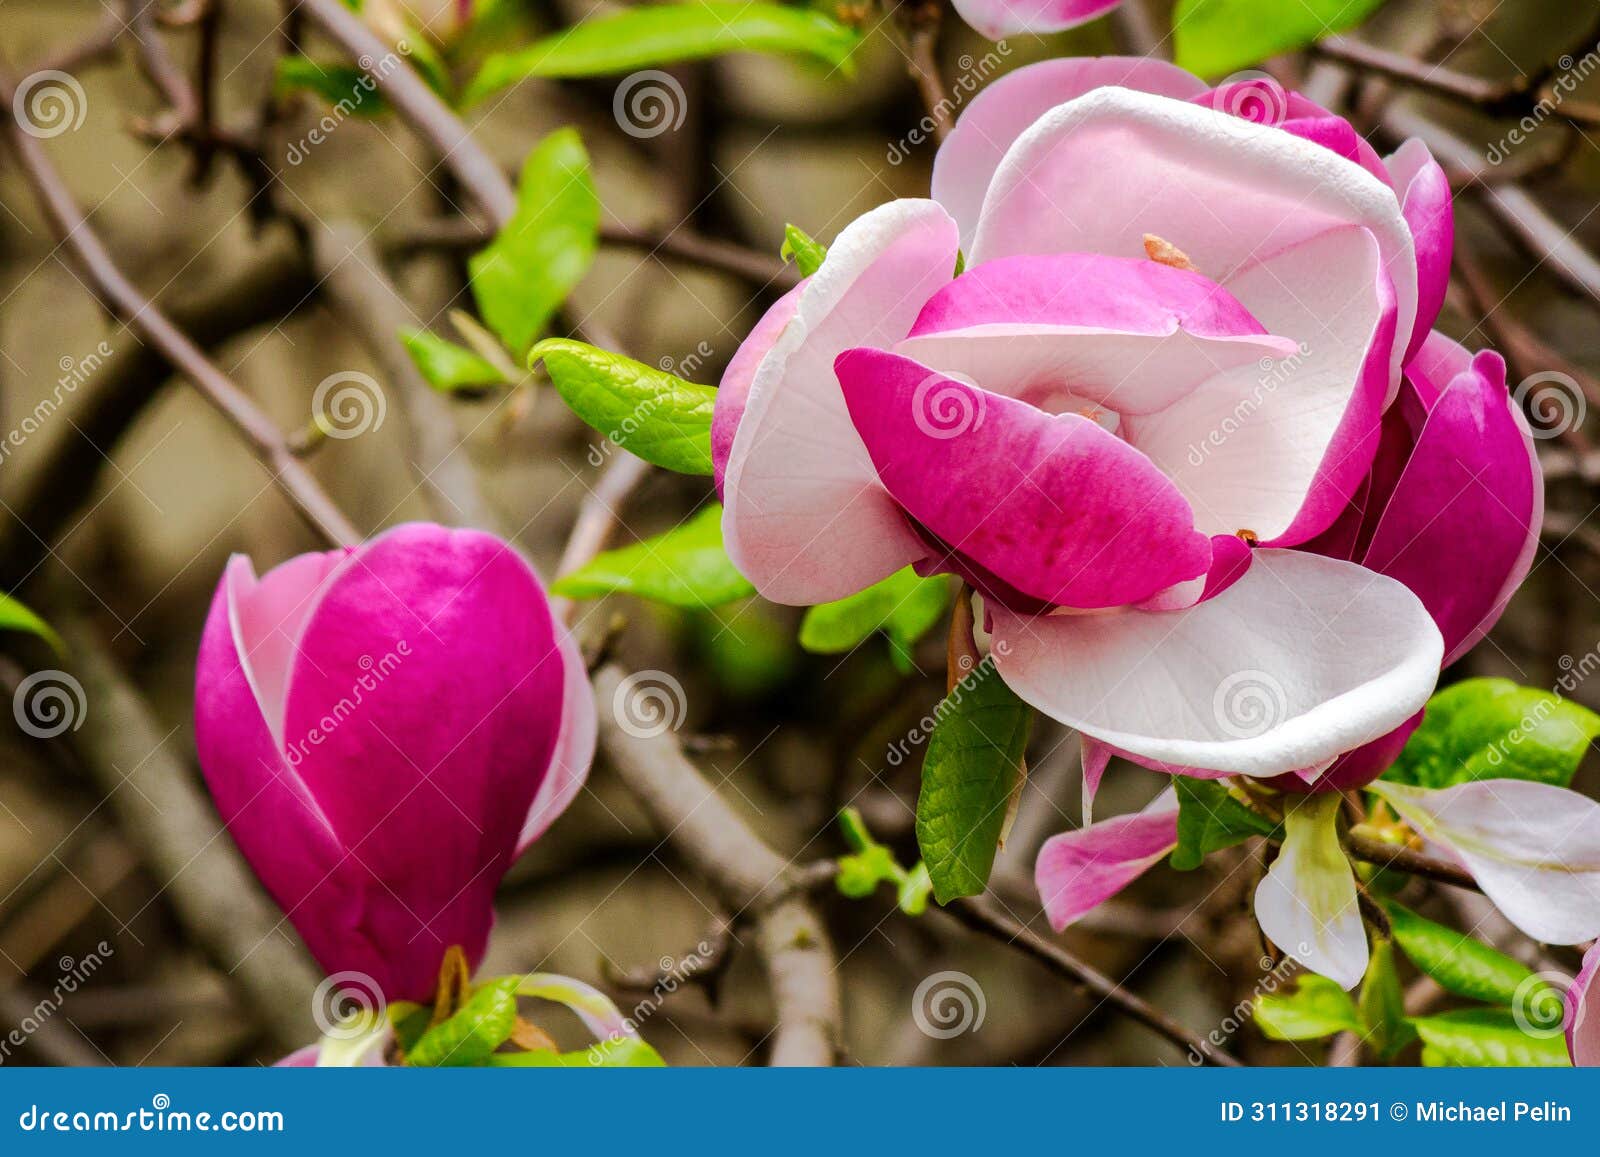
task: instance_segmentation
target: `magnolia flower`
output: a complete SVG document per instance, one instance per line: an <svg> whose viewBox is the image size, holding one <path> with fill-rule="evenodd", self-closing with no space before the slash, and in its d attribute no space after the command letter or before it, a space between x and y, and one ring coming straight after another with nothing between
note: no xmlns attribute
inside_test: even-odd
<svg viewBox="0 0 1600 1157"><path fill-rule="evenodd" d="M385 999L431 1000L445 950L458 945L473 965L481 957L493 919L492 894L514 859L575 798L587 772L596 737L595 709L580 654L554 617L538 577L510 546L485 533L414 523L394 528L354 550L301 555L257 578L248 557L234 555L213 600L196 665L196 737L201 766L220 813L247 860L328 973L361 973Z"/></svg>
<svg viewBox="0 0 1600 1157"><path fill-rule="evenodd" d="M1328 534L1369 483L1384 424L1443 301L1452 232L1448 182L1416 141L1382 160L1346 122L1262 79L1212 89L1174 66L1139 58L1051 61L1012 72L973 100L935 159L932 200L896 200L847 226L814 276L776 305L741 347L720 388L712 437L729 555L766 597L804 605L846 597L905 566L961 574L983 595L999 673L1025 701L1102 744L1159 765L1264 777L1325 770L1336 758L1407 725L1435 686L1445 644L1425 602L1404 581L1304 547Z"/></svg>
<svg viewBox="0 0 1600 1157"><path fill-rule="evenodd" d="M957 12L971 27L992 40L1018 33L1042 35L1071 28L1091 20L1117 7L1122 0L998 0L952 0Z"/></svg>
<svg viewBox="0 0 1600 1157"><path fill-rule="evenodd" d="M1590 1005L1590 990L1600 969L1600 942L1589 949L1584 958L1581 970L1566 992L1565 1034L1570 1057L1574 1065L1588 1067L1600 1066L1600 1013Z"/></svg>

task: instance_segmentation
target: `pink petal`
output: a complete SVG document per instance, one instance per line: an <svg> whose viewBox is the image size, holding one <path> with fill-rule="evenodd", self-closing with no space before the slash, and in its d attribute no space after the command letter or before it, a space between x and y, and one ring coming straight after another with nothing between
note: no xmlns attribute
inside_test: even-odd
<svg viewBox="0 0 1600 1157"><path fill-rule="evenodd" d="M1438 624L1446 644L1446 666L1478 641L1497 619L1531 567L1543 517L1543 479L1526 421L1506 391L1504 362L1498 355L1485 352L1448 385L1430 411L1415 448L1384 509L1363 561L1366 566L1401 581L1417 593Z"/></svg>
<svg viewBox="0 0 1600 1157"><path fill-rule="evenodd" d="M1087 22L1116 7L1122 0L953 0L955 9L965 22L992 41L1018 33L1043 35L1071 28Z"/></svg>
<svg viewBox="0 0 1600 1157"><path fill-rule="evenodd" d="M514 551L490 535L414 523L396 528L364 545L336 577L306 624L288 689L285 734L290 757L350 856L341 870L364 882L366 903L356 931L389 956L390 998L425 999L431 994L444 949L459 944L474 961L482 952L492 920L492 897L552 762L563 720L566 668L544 592L530 568Z"/></svg>
<svg viewBox="0 0 1600 1157"><path fill-rule="evenodd" d="M1448 179L1423 142L1412 138L1386 160L1391 182L1402 207L1402 213L1413 235L1418 271L1418 299L1416 323L1407 351L1408 360L1422 346L1444 303L1453 256L1454 228L1452 195Z"/></svg>
<svg viewBox="0 0 1600 1157"><path fill-rule="evenodd" d="M520 835L515 854L520 856L567 808L582 790L592 763L597 743L597 711L584 658L572 634L563 630L558 641L564 671L563 708L560 732L549 769L542 779Z"/></svg>
<svg viewBox="0 0 1600 1157"><path fill-rule="evenodd" d="M1295 551L1257 549L1247 572L1220 594L1187 610L1152 613L1135 610L1028 618L991 606L994 660L1004 680L1020 697L1052 718L1143 759L1179 766L1264 776L1319 766L1400 726L1423 706L1437 679L1443 643L1424 607L1404 585L1351 564Z"/></svg>
<svg viewBox="0 0 1600 1157"><path fill-rule="evenodd" d="M724 539L730 558L766 598L806 606L851 595L926 555L926 549L878 482L872 463L852 426L833 369L834 359L847 348L862 344L890 346L905 336L927 298L953 276L957 247L955 222L932 201L894 200L862 216L839 234L822 266L800 293L795 315L758 368L728 456L724 478Z"/></svg>
<svg viewBox="0 0 1600 1157"><path fill-rule="evenodd" d="M1600 1066L1600 1010L1591 999L1591 992L1596 976L1600 974L1600 942L1589 949L1584 958L1582 968L1567 992L1566 1038L1572 1063L1577 1066L1590 1067Z"/></svg>
<svg viewBox="0 0 1600 1157"><path fill-rule="evenodd" d="M961 245L971 247L986 192L998 167L1011 144L1046 111L1101 86L1118 86L1184 99L1204 90L1203 82L1171 64L1147 57L1059 57L1018 68L985 87L966 107L935 157L932 179L932 197L943 204L960 225Z"/></svg>
<svg viewBox="0 0 1600 1157"><path fill-rule="evenodd" d="M1110 747L1085 734L1080 734L1080 755L1082 771L1082 787L1081 802L1082 822L1086 826L1092 822L1093 803L1106 770L1114 753Z"/></svg>
<svg viewBox="0 0 1600 1157"><path fill-rule="evenodd" d="M1380 180L1388 182L1388 171L1373 149L1344 118L1325 109L1299 94L1285 91L1276 80L1262 73L1224 84L1191 100L1195 103L1218 110L1266 128L1275 128L1314 143L1360 165Z"/></svg>
<svg viewBox="0 0 1600 1157"><path fill-rule="evenodd" d="M1434 791L1379 779L1370 786L1426 839L1440 844L1455 855L1508 920L1535 940L1558 944L1582 943L1600 936L1600 804L1576 792L1542 783L1507 779L1484 779Z"/></svg>
<svg viewBox="0 0 1600 1157"><path fill-rule="evenodd" d="M1361 487L1377 446L1390 385L1389 366L1396 318L1394 300L1372 235L1362 228L1333 229L1243 269L1228 280L1228 287L1273 332L1301 340L1301 351L1288 358L1221 374L1158 414L1129 416L1124 434L1170 476L1193 505L1200 528L1216 535L1248 530L1263 542L1295 546L1329 527Z"/></svg>
<svg viewBox="0 0 1600 1157"><path fill-rule="evenodd" d="M1437 331L1431 331L1425 338L1416 355L1407 362L1407 378L1415 387L1426 408L1431 408L1441 393L1457 376L1470 371L1475 355L1453 339Z"/></svg>
<svg viewBox="0 0 1600 1157"><path fill-rule="evenodd" d="M933 296L896 350L944 373L971 377L987 389L1052 409L1051 400L1065 392L1124 414L1158 413L1221 372L1296 353L1296 342L1269 335L1230 293L1202 276L1150 261L1082 254L1006 257L968 271Z"/></svg>
<svg viewBox="0 0 1600 1157"><path fill-rule="evenodd" d="M757 370L797 311L800 294L807 282L803 281L771 306L741 344L727 365L718 388L711 430L711 444L714 472L714 483L719 499L723 497L723 487L728 457L748 400L749 391Z"/></svg>
<svg viewBox="0 0 1600 1157"><path fill-rule="evenodd" d="M969 258L975 264L1020 253L1089 252L1138 257L1146 234L1156 234L1182 249L1204 274L1232 288L1241 302L1272 332L1320 346L1321 330L1278 324L1265 307L1317 283L1300 279L1256 286L1254 296L1232 285L1236 273L1259 263L1261 253L1290 251L1330 230L1357 225L1372 233L1396 296L1396 344L1389 362L1389 379L1395 387L1417 311L1416 263L1411 235L1392 190L1365 170L1314 144L1188 103L1117 88L1103 88L1046 112L1014 142L994 176ZM1316 320L1316 310L1300 310L1303 319Z"/></svg>
<svg viewBox="0 0 1600 1157"><path fill-rule="evenodd" d="M1037 858L1035 878L1044 909L1053 929L1059 932L1123 889L1171 852L1177 843L1177 796L1169 790L1161 795L1145 812L1112 818L1048 838Z"/></svg>
<svg viewBox="0 0 1600 1157"><path fill-rule="evenodd" d="M1093 421L1076 414L1050 415L1024 402L989 393L931 371L908 358L871 349L855 349L841 355L836 366L852 418L889 493L930 533L1028 596L1050 604L1089 608L1126 605L1204 572L1212 557L1208 539L1193 529L1193 514L1172 485L1140 453Z"/></svg>

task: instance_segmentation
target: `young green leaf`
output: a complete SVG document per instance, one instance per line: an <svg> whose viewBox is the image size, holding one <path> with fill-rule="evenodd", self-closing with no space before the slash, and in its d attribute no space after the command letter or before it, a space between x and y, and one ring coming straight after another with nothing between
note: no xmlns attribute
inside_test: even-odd
<svg viewBox="0 0 1600 1157"><path fill-rule="evenodd" d="M1208 79L1242 70L1269 57L1302 48L1319 38L1349 29L1363 22L1384 0L1252 0L1179 0L1172 17L1176 64Z"/></svg>
<svg viewBox="0 0 1600 1157"><path fill-rule="evenodd" d="M1416 1032L1406 1017L1403 993L1395 963L1393 941L1378 938L1372 945L1367 971L1362 983L1358 1006L1365 1028L1363 1035L1367 1043L1382 1060L1389 1061L1416 1038Z"/></svg>
<svg viewBox="0 0 1600 1157"><path fill-rule="evenodd" d="M988 663L963 678L935 710L936 726L928 742L917 809L916 826L917 841L939 903L981 893L987 885L1012 794L1020 781L1023 757L1032 721L1032 711L1005 683Z"/></svg>
<svg viewBox="0 0 1600 1157"><path fill-rule="evenodd" d="M1294 992L1263 994L1253 1004L1254 1019L1264 1035L1272 1039L1288 1041L1319 1039L1344 1031L1363 1033L1366 1027L1354 1000L1333 981L1313 973L1304 973L1299 978Z"/></svg>
<svg viewBox="0 0 1600 1157"><path fill-rule="evenodd" d="M923 579L910 566L846 599L809 608L802 621L798 638L802 648L817 653L831 654L852 650L878 629L883 629L896 656L907 660L915 643L936 624L949 604L951 595L949 580L941 576Z"/></svg>
<svg viewBox="0 0 1600 1157"><path fill-rule="evenodd" d="M421 374L435 388L445 392L478 389L505 384L507 379L500 370L472 350L420 329L405 329L400 332L400 339Z"/></svg>
<svg viewBox="0 0 1600 1157"><path fill-rule="evenodd" d="M417 1067L465 1067L482 1065L490 1055L512 1035L517 1017L516 990L521 978L514 975L489 981L480 986L453 1016L427 1030L406 1055L406 1064Z"/></svg>
<svg viewBox="0 0 1600 1157"><path fill-rule="evenodd" d="M648 462L680 473L710 475L713 471L710 442L711 423L717 390L688 382L637 361L569 339L545 339L529 354L529 364L542 359L560 396L581 419L615 443Z"/></svg>
<svg viewBox="0 0 1600 1157"><path fill-rule="evenodd" d="M0 630L20 631L34 635L43 640L59 654L65 654L65 646L59 635L45 621L19 601L8 595L0 593Z"/></svg>
<svg viewBox="0 0 1600 1157"><path fill-rule="evenodd" d="M1173 868L1186 871L1195 869L1212 853L1238 844L1254 836L1277 837L1280 833L1280 826L1241 803L1218 781L1179 776L1172 779L1179 799L1178 842L1168 861Z"/></svg>
<svg viewBox="0 0 1600 1157"><path fill-rule="evenodd" d="M471 286L480 314L498 337L520 357L545 328L553 315L590 267L598 245L600 209L590 172L588 155L576 131L568 127L549 134L529 153L520 176L517 209L493 241L469 260Z"/></svg>
<svg viewBox="0 0 1600 1157"><path fill-rule="evenodd" d="M785 238L780 251L780 255L784 261L793 261L803 277L810 277L820 269L826 256L826 248L814 240L806 233L793 224L785 224Z"/></svg>
<svg viewBox="0 0 1600 1157"><path fill-rule="evenodd" d="M1398 903L1388 902L1385 906L1396 942L1416 967L1448 991L1472 999L1494 1004L1510 1005L1529 996L1527 986L1538 983L1531 969L1474 938L1421 916ZM1545 985L1557 1000L1559 996L1552 987Z"/></svg>
<svg viewBox="0 0 1600 1157"><path fill-rule="evenodd" d="M897 905L902 912L910 916L920 916L926 911L928 900L932 890L932 882L924 861L919 860L900 883L897 889Z"/></svg>
<svg viewBox="0 0 1600 1157"><path fill-rule="evenodd" d="M743 3L736 0L701 0L697 2L643 6L586 21L517 51L489 56L466 90L465 103L472 103L527 78L568 78L627 73L673 63L744 51L808 55L844 72L849 70L849 57L861 38L857 33L818 10L760 2ZM661 80L652 94L667 105L664 115L682 120L684 93ZM624 109L630 89L628 80L618 90L616 104Z"/></svg>
<svg viewBox="0 0 1600 1157"><path fill-rule="evenodd" d="M576 1068L665 1067L665 1062L653 1047L635 1036L603 1041L583 1050L560 1053L545 1050L529 1052L495 1053L485 1060L486 1067L504 1068L527 1067L531 1068L544 1067Z"/></svg>
<svg viewBox="0 0 1600 1157"><path fill-rule="evenodd" d="M858 809L847 806L836 816L841 832L852 853L839 858L835 886L842 895L854 899L861 899L871 895L881 883L890 882L900 887L907 875L896 861L891 850L877 841L869 832Z"/></svg>
<svg viewBox="0 0 1600 1157"><path fill-rule="evenodd" d="M1423 1040L1422 1063L1429 1067L1570 1067L1570 1062L1562 1033L1558 1030L1547 1035L1532 1035L1522 1030L1510 1010L1484 1008L1459 1010L1435 1016L1414 1018L1412 1023Z"/></svg>
<svg viewBox="0 0 1600 1157"><path fill-rule="evenodd" d="M754 587L737 571L722 546L721 504L711 503L678 527L635 544L600 554L581 568L558 579L551 588L557 595L577 599L595 598L614 593L626 593L679 607L705 609L755 594Z"/></svg>
<svg viewBox="0 0 1600 1157"><path fill-rule="evenodd" d="M374 79L359 67L336 62L320 62L301 55L285 55L278 58L275 68L274 88L281 95L302 91L309 91L322 98L342 116L374 117L387 111L388 107Z"/></svg>
<svg viewBox="0 0 1600 1157"><path fill-rule="evenodd" d="M1502 678L1473 678L1444 689L1430 698L1423 721L1383 779L1429 788L1441 788L1475 780L1501 778L1527 780L1568 787L1591 741L1600 735L1600 716L1580 705L1540 689L1524 687Z"/></svg>

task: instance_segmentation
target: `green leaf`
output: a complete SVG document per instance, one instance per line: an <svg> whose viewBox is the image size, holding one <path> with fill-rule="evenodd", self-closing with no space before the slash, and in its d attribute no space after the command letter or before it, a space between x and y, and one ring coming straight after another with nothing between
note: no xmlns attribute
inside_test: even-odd
<svg viewBox="0 0 1600 1157"><path fill-rule="evenodd" d="M388 1004L387 1015L394 1030L395 1038L403 1052L409 1052L428 1030L432 1014L432 1007L412 1002L396 1001Z"/></svg>
<svg viewBox="0 0 1600 1157"><path fill-rule="evenodd" d="M18 631L32 634L43 640L59 654L65 654L65 646L61 638L45 621L19 601L8 595L0 593L0 630Z"/></svg>
<svg viewBox="0 0 1600 1157"><path fill-rule="evenodd" d="M722 506L712 502L677 528L635 544L600 554L581 568L558 579L551 588L557 595L577 599L595 598L614 593L626 593L679 607L704 609L753 595L756 589L738 572L724 550L721 530Z"/></svg>
<svg viewBox="0 0 1600 1157"><path fill-rule="evenodd" d="M760 2L744 3L731 0L640 7L586 21L518 51L491 55L468 87L464 101L469 104L526 78L570 78L624 73L739 51L752 51L813 56L833 68L848 71L850 55L861 39L857 33L817 10ZM684 94L665 78L647 78L656 85L651 95L666 104L665 116L682 119ZM619 106L626 100L628 81L616 98Z"/></svg>
<svg viewBox="0 0 1600 1157"><path fill-rule="evenodd" d="M1528 986L1539 982L1530 968L1474 938L1421 916L1398 903L1385 903L1395 940L1416 967L1451 993L1487 1003L1509 1005L1528 998ZM1553 988L1546 985L1550 992L1559 997Z"/></svg>
<svg viewBox="0 0 1600 1157"><path fill-rule="evenodd" d="M1257 836L1276 838L1280 835L1280 826L1235 799L1220 781L1179 776L1172 780L1179 799L1178 842L1168 861L1173 868L1186 871L1195 869L1212 853L1238 844L1249 838Z"/></svg>
<svg viewBox="0 0 1600 1157"><path fill-rule="evenodd" d="M1442 788L1469 781L1498 778L1527 780L1568 787L1590 743L1600 732L1600 715L1547 691L1522 686L1502 678L1473 678L1451 686L1431 697L1423 721L1383 779L1429 788Z"/></svg>
<svg viewBox="0 0 1600 1157"><path fill-rule="evenodd" d="M1382 5L1382 0L1248 0L1179 0L1172 17L1176 64L1209 79L1220 77L1258 63L1268 57L1300 49L1321 37L1348 30L1362 22Z"/></svg>
<svg viewBox="0 0 1600 1157"><path fill-rule="evenodd" d="M939 576L923 579L910 566L846 599L809 608L802 621L799 634L800 647L816 653L832 654L852 650L878 629L883 629L897 655L908 659L913 645L940 620L951 599L949 579Z"/></svg>
<svg viewBox="0 0 1600 1157"><path fill-rule="evenodd" d="M839 858L835 886L841 894L853 899L860 899L872 895L881 883L890 882L901 888L907 880L907 873L899 866L890 849L880 843L870 834L858 809L848 806L839 812L837 819L843 837L853 853Z"/></svg>
<svg viewBox="0 0 1600 1157"><path fill-rule="evenodd" d="M919 860L900 883L897 890L897 905L902 912L909 916L920 916L926 911L929 897L932 891L932 882L924 861Z"/></svg>
<svg viewBox="0 0 1600 1157"><path fill-rule="evenodd" d="M546 327L550 319L591 266L598 244L600 208L592 181L587 153L576 130L564 128L547 135L529 154L520 176L517 209L493 241L468 261L472 289L479 311L488 325L519 358Z"/></svg>
<svg viewBox="0 0 1600 1157"><path fill-rule="evenodd" d="M780 251L780 255L784 261L793 261L803 277L809 277L819 270L826 256L826 248L814 240L806 233L792 224L785 224L785 238Z"/></svg>
<svg viewBox="0 0 1600 1157"><path fill-rule="evenodd" d="M1406 1017L1403 992L1396 967L1393 941L1378 938L1372 945L1368 968L1362 984L1358 1006L1365 1028L1363 1035L1367 1043L1382 1060L1390 1060L1412 1041L1417 1034Z"/></svg>
<svg viewBox="0 0 1600 1157"><path fill-rule="evenodd" d="M570 339L548 339L536 345L529 357L530 365L541 358L562 399L581 419L615 443L650 463L682 473L712 475L710 432L716 389L686 381L631 359Z"/></svg>
<svg viewBox="0 0 1600 1157"><path fill-rule="evenodd" d="M1296 990L1288 993L1268 993L1257 998L1253 1007L1254 1019L1264 1035L1272 1039L1288 1041L1319 1039L1344 1031L1365 1032L1365 1026L1354 1000L1333 981L1313 973L1305 973L1298 978Z"/></svg>
<svg viewBox="0 0 1600 1157"><path fill-rule="evenodd" d="M665 1067L665 1062L653 1047L637 1037L625 1037L601 1042L584 1050L561 1053L542 1051L492 1054L485 1062L486 1067L558 1067L562 1068Z"/></svg>
<svg viewBox="0 0 1600 1157"><path fill-rule="evenodd" d="M916 817L917 842L940 904L955 898L981 893L987 885L1011 796L1019 784L1023 758L1033 714L987 662L962 680L935 710L936 724L926 751Z"/></svg>
<svg viewBox="0 0 1600 1157"><path fill-rule="evenodd" d="M366 72L354 66L336 62L322 63L302 55L286 55L278 58L274 78L275 91L281 95L299 91L309 91L322 98L343 116L375 117L387 111L388 107L374 79Z"/></svg>
<svg viewBox="0 0 1600 1157"><path fill-rule="evenodd" d="M1460 1010L1429 1017L1414 1018L1412 1022L1423 1041L1422 1063L1430 1067L1460 1066L1467 1067L1570 1067L1570 1061L1562 1032L1558 1029L1547 1035L1534 1036L1522 1031L1510 1010L1485 1008Z"/></svg>
<svg viewBox="0 0 1600 1157"><path fill-rule="evenodd" d="M506 376L497 368L472 350L420 329L405 329L400 332L400 339L421 374L434 388L447 392L501 385L507 382Z"/></svg>
<svg viewBox="0 0 1600 1157"><path fill-rule="evenodd" d="M482 984L453 1016L426 1031L406 1055L406 1065L417 1067L465 1067L481 1065L512 1035L517 1017L516 991L521 978L513 976L495 979Z"/></svg>

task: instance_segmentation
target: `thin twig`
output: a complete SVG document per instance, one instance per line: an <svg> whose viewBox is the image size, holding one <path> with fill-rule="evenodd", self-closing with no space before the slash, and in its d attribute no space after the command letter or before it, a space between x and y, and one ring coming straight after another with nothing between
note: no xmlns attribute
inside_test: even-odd
<svg viewBox="0 0 1600 1157"><path fill-rule="evenodd" d="M1452 863L1414 850L1406 846L1390 844L1361 832L1351 831L1346 836L1346 851L1356 860L1403 872L1450 885L1475 891L1481 890L1471 873Z"/></svg>
<svg viewBox="0 0 1600 1157"><path fill-rule="evenodd" d="M1241 1066L1241 1062L1064 949L1041 938L986 897L972 897L954 901L942 909L967 927L1015 948L1083 987L1207 1064L1229 1067Z"/></svg>

